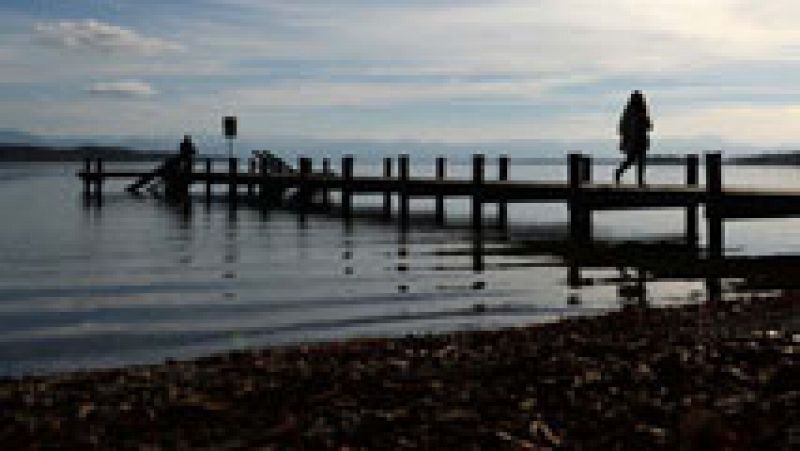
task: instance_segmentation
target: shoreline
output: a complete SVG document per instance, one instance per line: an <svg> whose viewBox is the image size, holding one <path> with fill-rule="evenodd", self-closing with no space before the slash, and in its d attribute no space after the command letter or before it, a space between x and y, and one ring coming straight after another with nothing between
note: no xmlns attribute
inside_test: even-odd
<svg viewBox="0 0 800 451"><path fill-rule="evenodd" d="M230 352L187 361L0 379L0 439L17 447L188 447L292 449L406 449L466 446L491 449L671 449L689 444L706 450L709 444L724 444L731 449L787 449L800 444L800 293L792 292L771 298L753 298L702 306L632 307L598 316L566 318L556 322L490 331L473 331L391 338L375 338Z"/></svg>

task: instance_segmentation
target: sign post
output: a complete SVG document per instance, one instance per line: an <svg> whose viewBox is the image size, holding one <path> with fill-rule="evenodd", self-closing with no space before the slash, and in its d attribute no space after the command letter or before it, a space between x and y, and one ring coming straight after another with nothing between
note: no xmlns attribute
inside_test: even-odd
<svg viewBox="0 0 800 451"><path fill-rule="evenodd" d="M233 142L237 135L237 120L236 116L224 116L223 119L223 131L224 137L228 140L229 146L229 158L233 158Z"/></svg>

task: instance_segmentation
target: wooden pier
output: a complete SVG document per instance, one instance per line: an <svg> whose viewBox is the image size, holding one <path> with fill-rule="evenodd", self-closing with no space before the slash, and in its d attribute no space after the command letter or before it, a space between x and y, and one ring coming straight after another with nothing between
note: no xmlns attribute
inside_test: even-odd
<svg viewBox="0 0 800 451"><path fill-rule="evenodd" d="M580 154L569 154L568 180L564 182L545 182L508 180L509 158L504 156L499 157L497 178L487 179L485 174L486 158L478 154L472 157L472 177L468 179L447 178L445 158L436 158L435 177L411 177L409 155L401 155L397 160L397 175L393 177L393 159L384 159L383 176L355 176L353 172L353 156L342 157L340 174L332 173L329 159L323 159L322 170L315 171L311 158L299 158L296 170L275 157L263 155L248 163L246 172L239 172L239 161L235 158L228 159L227 171L213 172L210 159L202 159L202 170L197 170L198 158L181 161L177 156L152 172L104 171L102 160L86 161L84 169L77 174L83 181L86 198L102 199L104 180L113 178L138 180L127 189L133 193L158 180L164 183L166 196L188 202L191 184L204 184L206 200L210 200L213 185L227 186L228 202L233 206L244 196L266 208L289 201L302 211L311 206L330 208L330 191L340 191L340 210L345 219L352 215L352 196L366 194L383 196L383 216L388 219L392 216L392 196L398 196L397 217L401 224L408 224L411 198L435 198L435 217L438 224L445 223L445 198L471 198L472 225L477 231L484 227L483 206L488 203L498 204L496 226L504 228L508 223L507 203L566 203L568 207L570 235L575 242L590 241L592 236L592 215L593 211L673 207L685 209L687 241L697 244L698 236L698 207L704 204L707 230L707 259L722 258L724 239L724 221L728 219L800 216L800 191L724 187L722 177L721 153L707 153L705 157L706 185L699 185L699 159L697 155L687 156L685 185L631 185L593 182L591 158ZM247 190L240 194L240 186Z"/></svg>

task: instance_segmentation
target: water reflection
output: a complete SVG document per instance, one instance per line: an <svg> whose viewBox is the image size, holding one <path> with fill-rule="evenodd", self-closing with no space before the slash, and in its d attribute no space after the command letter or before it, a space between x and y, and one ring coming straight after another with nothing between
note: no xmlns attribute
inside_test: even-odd
<svg viewBox="0 0 800 451"><path fill-rule="evenodd" d="M653 282L699 280L705 283L706 299L713 302L722 300L725 294L734 295L738 292L791 289L799 287L795 271L800 267L800 256L792 255L766 256L731 256L720 259L707 258L703 249L695 244L679 239L672 241L657 240L651 241L619 242L594 239L588 242L563 239L522 240L514 242L494 241L494 245L501 245L487 250L483 233L475 233L472 240L471 255L473 262L473 269L477 272L485 270L485 256L509 256L534 258L537 262L540 257L555 257L556 261L551 261L545 264L563 266L567 272L567 284L571 289L568 299L568 304L579 304L581 288L612 284L616 286L618 302L622 305L648 305L647 284ZM614 269L618 276L611 278L586 275L587 272ZM526 266L529 262L517 260L516 267ZM506 264L491 267L494 270L510 267Z"/></svg>
<svg viewBox="0 0 800 451"><path fill-rule="evenodd" d="M291 209L241 201L238 209L230 209L224 189L205 208L192 204L193 210L145 196L137 198L108 189L102 208L81 208L79 186L70 174L62 179L43 177L18 185L6 185L0 196L6 211L14 211L0 230L3 260L0 264L0 372L52 366L95 365L106 359L125 364L202 354L242 346L261 346L293 341L312 341L366 335L388 335L476 328L494 328L553 320L574 314L594 314L627 305L680 303L735 295L740 291L766 291L794 285L800 261L794 256L730 257L714 265L703 258L704 252L678 236L632 242L609 238L611 232L630 238L629 225L637 225L645 233L664 230L663 224L637 216L604 217L594 240L581 244L569 241L564 216L552 209L511 209L511 227L505 232L492 227L494 210L487 205L486 228L474 234L469 220L469 201L448 204L445 226L437 225L432 202L415 201L408 223L398 228L396 209L387 223L378 196L373 204L360 200L348 221L337 208L308 210L303 221ZM767 240L761 224L741 241L748 253L764 248L747 246ZM790 223L773 240L791 251L798 240L784 234L798 229ZM63 193L59 196L31 201L30 192ZM41 221L60 210L59 221ZM672 230L683 230L681 219Z"/></svg>

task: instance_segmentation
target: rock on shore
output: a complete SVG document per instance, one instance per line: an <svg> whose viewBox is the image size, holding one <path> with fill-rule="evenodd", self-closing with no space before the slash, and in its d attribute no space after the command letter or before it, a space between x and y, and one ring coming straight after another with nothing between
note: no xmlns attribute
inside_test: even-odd
<svg viewBox="0 0 800 451"><path fill-rule="evenodd" d="M556 323L495 331L464 332L390 339L361 339L335 343L237 352L189 361L97 371L0 380L0 441L6 449L39 448L167 449L182 448L352 449L752 449L798 449L800 445L800 336L797 326L799 296L788 294L770 299L752 299L711 305L664 308L632 308L600 317L567 319Z"/></svg>

